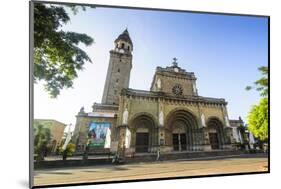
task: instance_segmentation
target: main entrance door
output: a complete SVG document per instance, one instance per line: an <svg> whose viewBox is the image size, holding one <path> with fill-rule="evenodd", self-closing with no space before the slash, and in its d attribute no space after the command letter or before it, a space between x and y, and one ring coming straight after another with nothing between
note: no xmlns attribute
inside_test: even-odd
<svg viewBox="0 0 281 189"><path fill-rule="evenodd" d="M180 140L181 150L187 150L186 134L180 134Z"/></svg>
<svg viewBox="0 0 281 189"><path fill-rule="evenodd" d="M219 147L218 134L216 133L209 133L209 137L212 150L213 149L219 149Z"/></svg>
<svg viewBox="0 0 281 189"><path fill-rule="evenodd" d="M179 138L178 134L173 134L173 147L174 151L179 151Z"/></svg>
<svg viewBox="0 0 281 189"><path fill-rule="evenodd" d="M181 134L176 133L176 135L174 132L173 137L173 147L174 151L178 151L187 150L186 134L183 133Z"/></svg>
<svg viewBox="0 0 281 189"><path fill-rule="evenodd" d="M149 133L136 133L136 152L148 152L149 140Z"/></svg>

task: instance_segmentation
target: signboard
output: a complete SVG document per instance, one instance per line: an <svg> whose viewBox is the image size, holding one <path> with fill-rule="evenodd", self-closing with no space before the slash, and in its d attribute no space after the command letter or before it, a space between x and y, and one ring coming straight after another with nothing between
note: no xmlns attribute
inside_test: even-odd
<svg viewBox="0 0 281 189"><path fill-rule="evenodd" d="M110 128L111 124L108 122L93 122L90 124L89 131L89 147L92 148L97 149L104 148L105 144L106 141L110 141Z"/></svg>
<svg viewBox="0 0 281 189"><path fill-rule="evenodd" d="M87 114L89 115L87 116L100 117L112 117L113 118L115 114L116 113L102 112L92 112Z"/></svg>

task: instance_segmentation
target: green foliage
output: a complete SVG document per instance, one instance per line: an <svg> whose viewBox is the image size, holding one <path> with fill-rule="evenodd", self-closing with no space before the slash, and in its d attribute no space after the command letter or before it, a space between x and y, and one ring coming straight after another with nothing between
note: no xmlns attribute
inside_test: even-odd
<svg viewBox="0 0 281 189"><path fill-rule="evenodd" d="M253 106L248 116L248 128L256 138L258 138L262 141L266 141L268 138L268 99L266 98L262 98L259 104Z"/></svg>
<svg viewBox="0 0 281 189"><path fill-rule="evenodd" d="M61 26L68 23L70 19L63 6L46 5L39 3L35 3L34 6L34 73L34 81L43 80L45 89L47 90L51 97L56 97L60 94L60 90L64 88L69 88L73 86L73 81L77 76L77 71L82 70L85 63L91 61L90 57L80 48L77 46L81 43L87 46L91 45L93 43L93 39L89 35L72 32L65 32L60 29ZM76 6L69 6L75 15L78 10ZM86 7L82 7L83 11Z"/></svg>
<svg viewBox="0 0 281 189"><path fill-rule="evenodd" d="M75 144L71 143L67 143L69 144L66 146L65 152L67 156L72 156L74 154L75 150ZM63 143L61 147L60 145L59 151L62 155L64 151L63 148L62 150Z"/></svg>
<svg viewBox="0 0 281 189"><path fill-rule="evenodd" d="M51 137L51 133L50 129L43 126L44 125L39 125L35 127L34 128L34 153L37 154L37 160L44 160L44 156L45 157L47 152L50 147Z"/></svg>
<svg viewBox="0 0 281 189"><path fill-rule="evenodd" d="M261 72L262 76L260 79L254 82L254 86L248 86L247 85L246 90L250 90L254 88L258 91L259 91L261 96L266 97L268 96L268 67L264 66L260 67L257 69Z"/></svg>

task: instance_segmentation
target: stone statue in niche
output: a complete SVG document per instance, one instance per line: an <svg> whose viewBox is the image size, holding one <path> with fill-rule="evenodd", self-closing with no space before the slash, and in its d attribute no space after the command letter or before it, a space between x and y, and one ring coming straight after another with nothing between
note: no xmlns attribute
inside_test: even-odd
<svg viewBox="0 0 281 189"><path fill-rule="evenodd" d="M161 79L158 78L157 83L157 89L160 90L161 90Z"/></svg>
<svg viewBox="0 0 281 189"><path fill-rule="evenodd" d="M122 120L122 124L127 124L128 122L128 110L126 105L125 111L124 109Z"/></svg>
<svg viewBox="0 0 281 189"><path fill-rule="evenodd" d="M78 114L80 115L85 114L84 107L81 107L79 113Z"/></svg>
<svg viewBox="0 0 281 189"><path fill-rule="evenodd" d="M193 83L193 92L196 93L197 93L197 89L195 83Z"/></svg>
<svg viewBox="0 0 281 189"><path fill-rule="evenodd" d="M227 128L228 127L230 127L230 125L229 120L227 116L225 116L225 120Z"/></svg>
<svg viewBox="0 0 281 189"><path fill-rule="evenodd" d="M159 118L159 125L162 126L164 125L164 112L163 114L162 106L160 107Z"/></svg>
<svg viewBox="0 0 281 189"><path fill-rule="evenodd" d="M201 118L201 122L203 127L206 127L205 117L203 113L202 112Z"/></svg>

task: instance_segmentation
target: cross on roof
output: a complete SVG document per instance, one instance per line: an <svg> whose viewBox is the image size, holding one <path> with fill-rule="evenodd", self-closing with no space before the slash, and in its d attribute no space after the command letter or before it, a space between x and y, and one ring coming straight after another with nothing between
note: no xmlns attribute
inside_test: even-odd
<svg viewBox="0 0 281 189"><path fill-rule="evenodd" d="M177 66L177 58L175 56L173 59L172 65L173 63L173 66Z"/></svg>

